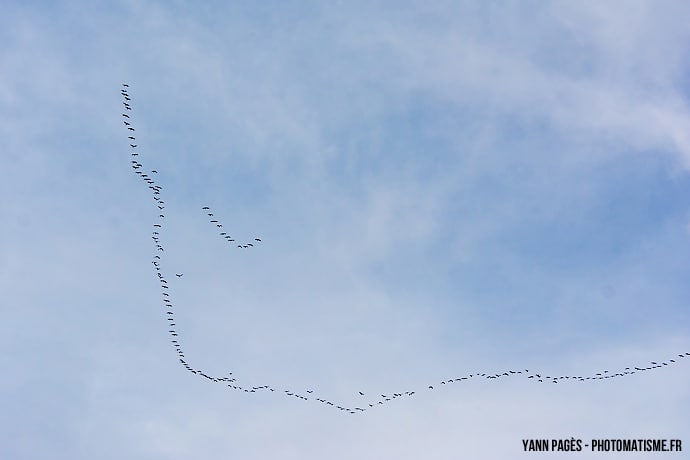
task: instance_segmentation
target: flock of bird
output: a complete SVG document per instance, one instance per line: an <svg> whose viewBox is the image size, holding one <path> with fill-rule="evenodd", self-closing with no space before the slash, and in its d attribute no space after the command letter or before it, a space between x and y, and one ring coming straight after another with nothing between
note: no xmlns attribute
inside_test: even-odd
<svg viewBox="0 0 690 460"><path fill-rule="evenodd" d="M208 206L204 206L201 210L207 211L207 215L211 218L208 222L215 224L217 228L222 229L223 227L215 217L213 213L210 212L210 208ZM219 234L222 237L229 243L235 242L235 239L225 231L219 232ZM237 248L247 248L254 247L255 243L249 242L237 244ZM254 242L259 243L262 241L260 238L254 238Z"/></svg>
<svg viewBox="0 0 690 460"><path fill-rule="evenodd" d="M431 391L440 387L478 379L495 380L510 377L521 376L539 383L551 383L556 384L562 381L576 381L580 382L613 379L662 368L676 363L685 358L690 359L690 352L678 354L671 359L656 361L646 365L630 367L614 372L607 370L591 375L551 375L526 369L512 370L491 374L475 372L458 377L436 381L420 389L413 389L372 396L367 396L363 391L358 391L354 398L362 402L356 405L339 403L320 397L312 390L296 391L288 389L281 389L268 385L253 385L240 382L230 371L227 376L211 376L199 369L192 367L186 360L175 320L173 302L168 281L163 273L163 258L164 248L161 235L164 225L165 202L162 197L163 187L153 178L158 172L154 168L145 173L135 134L136 130L133 125L131 99L128 84L123 83L121 91L123 98L124 112L122 116L128 135L129 145L131 149L131 166L135 174L142 179L150 190L156 205L157 221L153 224L152 239L156 247L152 261L160 286L163 306L168 324L168 332L180 364L190 373L219 384L224 384L230 389L246 393L266 392L284 395L306 401L313 401L349 414L362 413L387 404L397 399L412 397L422 391ZM207 206L200 208L206 212L211 222L220 230L219 234L223 239L241 249L253 248L263 241L259 238L254 238L252 242L239 243L225 231L223 226ZM175 273L176 278L181 278L183 273Z"/></svg>

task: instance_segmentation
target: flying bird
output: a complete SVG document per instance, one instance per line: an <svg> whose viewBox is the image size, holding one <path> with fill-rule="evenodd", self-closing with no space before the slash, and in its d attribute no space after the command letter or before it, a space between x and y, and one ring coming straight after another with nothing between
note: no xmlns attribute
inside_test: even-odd
<svg viewBox="0 0 690 460"><path fill-rule="evenodd" d="M177 274L176 272L176 276L178 277L182 277L184 275L182 274Z"/></svg>

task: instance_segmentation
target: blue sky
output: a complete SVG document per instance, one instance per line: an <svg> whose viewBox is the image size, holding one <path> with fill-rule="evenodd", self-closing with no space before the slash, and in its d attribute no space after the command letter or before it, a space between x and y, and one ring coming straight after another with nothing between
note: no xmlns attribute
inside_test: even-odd
<svg viewBox="0 0 690 460"><path fill-rule="evenodd" d="M186 458L208 455L247 459L514 458L522 453L522 438L679 438L689 444L690 360L676 357L690 351L690 213L689 6L684 2L575 3L569 2L263 2L75 2L5 3L0 16L0 133L3 139L0 214L1 367L0 457L13 459ZM247 394L190 374L176 361L152 258L157 252L150 235L159 213L146 186L133 172L119 91L128 82L139 159L165 189L164 269L174 301L175 321L188 363L217 377L232 374L247 385L269 385L365 408L380 395L413 390L417 393L351 416L319 403L265 392ZM545 375L593 375L677 358L677 364L604 381L539 383L525 377L474 379L441 386L442 379L526 369ZM227 231L239 239L263 241L249 251L224 243L201 207L208 205Z"/></svg>

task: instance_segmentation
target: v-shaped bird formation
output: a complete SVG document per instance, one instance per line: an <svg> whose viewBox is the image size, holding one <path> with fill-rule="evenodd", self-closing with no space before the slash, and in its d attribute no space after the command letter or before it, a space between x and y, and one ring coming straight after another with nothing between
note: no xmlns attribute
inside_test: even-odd
<svg viewBox="0 0 690 460"><path fill-rule="evenodd" d="M353 390L353 396L362 403L355 405L338 403L321 397L311 389L298 391L265 384L246 383L248 379L240 379L231 372L223 376L212 376L193 366L186 360L178 327L174 317L175 313L174 302L169 292L169 283L164 274L164 258L165 250L161 233L164 229L165 205L163 198L163 188L158 181L153 179L153 174L159 174L156 169L145 170L143 153L133 150L138 148L133 121L131 98L128 84L123 83L121 91L125 113L122 113L123 123L127 131L128 145L132 149L130 163L134 173L142 180L150 191L155 202L155 219L151 236L155 247L152 262L160 286L162 305L166 320L171 344L177 354L179 363L186 371L211 382L226 385L229 389L245 393L273 393L295 398L305 401L313 401L349 414L363 413L388 404L393 401L411 397L424 391L432 391L471 380L482 379L488 381L520 376L538 383L580 382L610 380L663 368L678 363L682 360L690 361L690 352L680 353L669 359L655 361L648 364L624 367L614 371L606 370L590 375L557 375L546 372L523 369L512 369L497 373L473 372L451 378L436 380L420 388L410 388L391 393L368 396L362 391ZM220 237L234 248L243 250L255 248L261 245L263 239L255 237L247 241L232 236L211 210L209 206L203 206L210 223L216 226ZM183 278L183 273L175 273L175 277L179 279Z"/></svg>

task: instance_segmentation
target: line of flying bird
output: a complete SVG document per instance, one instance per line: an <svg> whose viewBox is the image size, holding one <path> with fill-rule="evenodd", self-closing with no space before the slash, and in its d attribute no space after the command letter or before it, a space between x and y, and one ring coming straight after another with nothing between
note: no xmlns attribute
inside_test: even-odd
<svg viewBox="0 0 690 460"><path fill-rule="evenodd" d="M480 379L494 380L519 376L541 383L558 383L562 381L576 381L580 382L613 379L661 368L674 364L686 358L690 361L690 352L678 354L671 359L651 362L647 365L627 367L616 372L607 370L587 376L559 375L550 375L542 372L538 373L527 369L512 370L496 373L482 373L476 372L453 378L437 381L422 388L379 394L369 397L362 391L358 391L354 398L362 402L355 404L340 404L318 396L310 389L302 391L275 388L266 384L260 385L241 384L231 371L225 376L212 376L191 366L186 360L174 317L173 303L169 290L168 281L163 274L162 263L165 251L160 234L163 229L165 202L162 198L163 187L152 177L159 172L154 169L149 171L151 175L143 172L144 165L140 160L141 155L138 151L132 150L130 163L135 174L145 182L155 201L157 219L153 226L152 237L155 247L155 251L152 262L160 285L163 305L168 323L168 331L179 362L187 371L214 383L225 384L228 388L245 393L267 392L284 395L306 401L312 400L349 414L362 413L398 399L414 396L423 390L429 391L461 382ZM122 115L124 125L127 129L129 145L133 150L138 148L131 113L132 109L128 83L123 83L121 91L125 111ZM241 249L249 249L262 242L261 238L254 238L252 242L238 243L225 231L223 226L215 217L208 206L202 206L213 225L222 230L219 234L223 239ZM176 278L181 278L183 273L175 273Z"/></svg>
<svg viewBox="0 0 690 460"><path fill-rule="evenodd" d="M201 209L207 212L207 216L210 217L209 222L215 225L218 229L223 229L223 225L215 218L214 214L210 212L210 208L207 206L205 206ZM244 249L254 247L255 243L263 242L260 238L254 238L254 243L250 242L243 243L237 244L237 248ZM225 231L222 231L218 234L223 238L229 243L234 243L235 239Z"/></svg>

